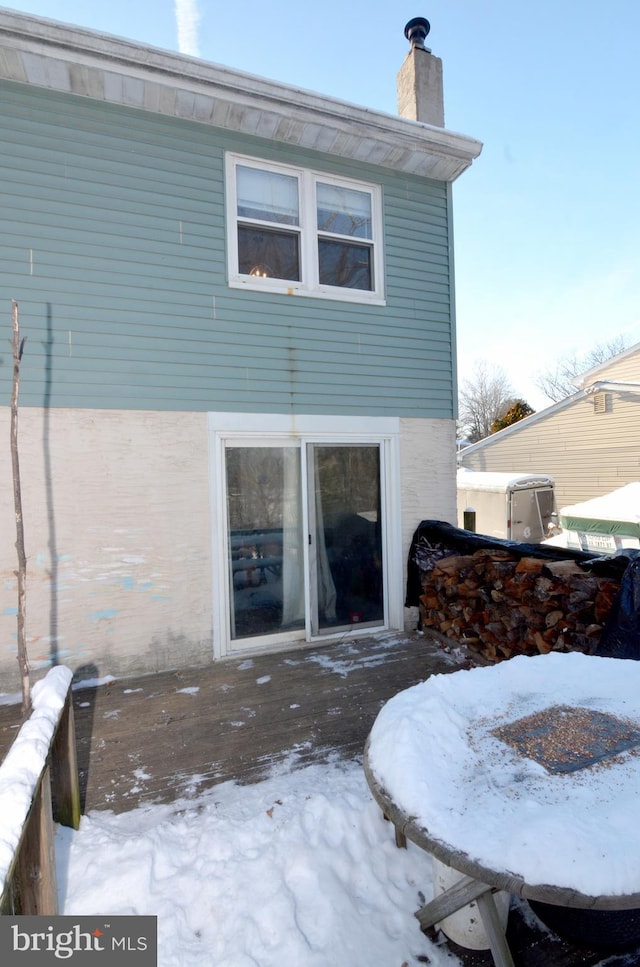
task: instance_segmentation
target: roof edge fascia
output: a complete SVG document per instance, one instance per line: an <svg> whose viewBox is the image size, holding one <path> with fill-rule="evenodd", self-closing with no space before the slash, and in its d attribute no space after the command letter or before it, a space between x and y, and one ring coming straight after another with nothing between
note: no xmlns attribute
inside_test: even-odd
<svg viewBox="0 0 640 967"><path fill-rule="evenodd" d="M593 381L593 377L598 373L609 368L613 364L622 361L630 356L637 354L640 350L640 341L608 358L582 373L573 380L573 384L577 387L582 388L589 384Z"/></svg>
<svg viewBox="0 0 640 967"><path fill-rule="evenodd" d="M636 382L626 382L605 380L601 380L595 382L584 388L584 392L588 395L592 395L599 392L612 392L621 394L628 393L637 395L640 394L640 383Z"/></svg>
<svg viewBox="0 0 640 967"><path fill-rule="evenodd" d="M356 105L180 54L95 31L0 8L0 79L22 83L194 121L258 136L418 175L445 181L454 181L482 151L482 143L468 136Z"/></svg>
<svg viewBox="0 0 640 967"><path fill-rule="evenodd" d="M587 395L585 391L580 390L575 393L558 401L503 429L480 440L461 450L458 454L459 459L463 459L465 455L483 449L488 445L492 444L541 420L554 415L583 398Z"/></svg>

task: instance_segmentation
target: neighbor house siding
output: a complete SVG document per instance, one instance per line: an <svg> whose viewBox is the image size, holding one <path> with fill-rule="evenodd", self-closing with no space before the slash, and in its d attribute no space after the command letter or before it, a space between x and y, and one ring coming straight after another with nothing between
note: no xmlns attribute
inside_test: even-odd
<svg viewBox="0 0 640 967"><path fill-rule="evenodd" d="M532 417L520 425L501 432L462 452L461 461L463 466L476 470L520 472L544 472L554 476L557 508L602 495L640 478L640 396L612 394L610 410L601 413L596 411L593 396L579 393L574 400L548 416Z"/></svg>
<svg viewBox="0 0 640 967"><path fill-rule="evenodd" d="M455 407L448 193L446 184L285 146L200 125L77 97L4 83L0 88L0 120L3 132L1 195L4 224L0 270L0 308L10 329L10 299L17 299L28 346L23 362L21 401L28 406L191 411L339 413L451 419ZM224 156L227 149L381 184L383 194L386 306L231 290L226 283ZM0 389L8 400L9 366L0 367Z"/></svg>
<svg viewBox="0 0 640 967"><path fill-rule="evenodd" d="M618 359L614 358L608 363L603 364L602 366L594 376L599 381L603 381L640 382L640 352L637 351L629 354L625 354L623 358Z"/></svg>

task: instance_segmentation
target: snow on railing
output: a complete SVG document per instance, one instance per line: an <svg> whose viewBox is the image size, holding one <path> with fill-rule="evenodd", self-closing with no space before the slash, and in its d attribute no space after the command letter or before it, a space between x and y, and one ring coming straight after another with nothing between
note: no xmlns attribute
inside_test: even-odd
<svg viewBox="0 0 640 967"><path fill-rule="evenodd" d="M51 669L43 680L35 684L32 690L32 712L20 729L0 768L0 914L53 915L58 913L53 821L78 829L80 819L80 799L71 687L72 672L64 667L58 666Z"/></svg>

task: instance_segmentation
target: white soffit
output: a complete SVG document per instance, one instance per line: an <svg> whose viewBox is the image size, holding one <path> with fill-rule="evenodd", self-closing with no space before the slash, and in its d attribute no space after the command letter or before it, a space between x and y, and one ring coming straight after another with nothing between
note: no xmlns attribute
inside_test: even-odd
<svg viewBox="0 0 640 967"><path fill-rule="evenodd" d="M210 125L421 176L453 182L481 152L482 144L477 140L439 128L368 109L165 50L85 29L0 8L0 78Z"/></svg>

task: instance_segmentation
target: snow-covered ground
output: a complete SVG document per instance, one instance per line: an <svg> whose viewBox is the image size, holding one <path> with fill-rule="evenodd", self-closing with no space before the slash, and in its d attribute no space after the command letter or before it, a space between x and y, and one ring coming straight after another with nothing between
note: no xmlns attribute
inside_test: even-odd
<svg viewBox="0 0 640 967"><path fill-rule="evenodd" d="M199 798L166 806L147 806L120 815L97 811L83 817L79 832L59 827L56 838L61 912L67 914L158 915L158 967L395 967L416 967L427 962L435 967L458 965L459 959L421 934L414 912L431 893L431 859L411 843L406 851L395 846L392 827L383 819L368 790L360 764L337 762L291 772L281 765L269 780L248 787L225 782Z"/></svg>
<svg viewBox="0 0 640 967"><path fill-rule="evenodd" d="M431 857L409 842L407 851L396 847L392 827L384 821L366 783L361 762L335 761L302 769L280 762L267 780L254 785L220 784L199 797L164 805L146 805L120 815L98 810L83 817L78 832L58 826L56 840L60 912L69 915L155 915L158 919L159 967L402 967L457 965L461 962L444 944L435 944L421 933L413 912L433 895ZM621 676L622 660L554 654L537 658L517 658L498 666L435 676L389 702L374 727L375 761L382 774L401 768L399 791L408 799L445 841L459 834L458 827L469 809L490 824L467 824L470 851L482 861L496 863L486 848L505 839L512 858L535 864L529 872L534 883L540 851L526 844L530 818L552 837L554 864L572 872L572 885L585 892L605 887L610 892L633 890L640 876L632 829L640 790L640 758L634 749L621 753L611 771L601 765L545 779L543 767L508 750L488 728L503 704L504 679L513 677L516 696L504 715L512 720L552 705L605 709L640 728L640 662L623 662L629 673ZM607 816L606 861L583 850L584 840L574 834L582 802L582 821ZM58 675L35 691L44 720L58 707L69 682ZM467 721L485 717L482 748L466 770L469 749ZM615 775L630 807L621 815L611 815L607 778ZM423 773L435 754L447 800L441 804ZM28 771L41 753L42 734L32 735L33 757L25 746L22 753ZM11 785L4 785L3 821L11 812ZM15 782L15 763L4 761L0 775ZM506 792L515 788L517 808L503 809ZM438 719L429 719L432 703L425 690L437 695ZM574 811L564 808L563 786L570 788ZM419 749L399 736L398 729L418 737ZM544 670L555 666L561 672L548 676ZM25 799L18 783L15 801ZM428 742L418 736L426 726ZM546 866L539 874L548 883Z"/></svg>

